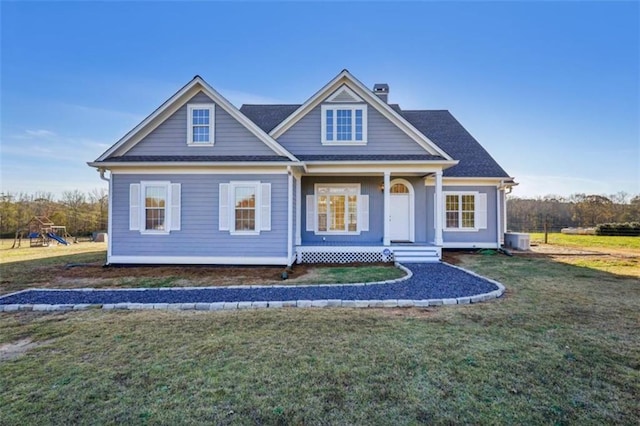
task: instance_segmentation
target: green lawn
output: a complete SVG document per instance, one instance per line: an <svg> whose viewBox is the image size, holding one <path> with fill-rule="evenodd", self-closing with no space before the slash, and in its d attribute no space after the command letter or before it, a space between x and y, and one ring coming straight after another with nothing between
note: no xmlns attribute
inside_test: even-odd
<svg viewBox="0 0 640 426"><path fill-rule="evenodd" d="M572 247L595 248L612 248L638 250L640 251L640 237L599 236L591 235L570 235L558 233L550 233L548 236L548 243L551 244ZM543 243L544 239L544 233L530 233L531 242Z"/></svg>
<svg viewBox="0 0 640 426"><path fill-rule="evenodd" d="M640 336L640 285L638 280L541 258L462 255L462 265L507 284L507 296L501 300L473 305L419 309L291 309L225 312L95 311L43 314L34 313L0 314L0 344L26 339L42 344L19 357L0 361L0 423L5 424L380 424L636 424L640 423Z"/></svg>

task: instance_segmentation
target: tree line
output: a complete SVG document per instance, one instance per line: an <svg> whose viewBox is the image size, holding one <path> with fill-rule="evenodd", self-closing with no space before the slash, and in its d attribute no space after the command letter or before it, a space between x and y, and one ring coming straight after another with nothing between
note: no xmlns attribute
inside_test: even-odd
<svg viewBox="0 0 640 426"><path fill-rule="evenodd" d="M577 227L594 227L600 224L611 223L623 223L640 222L640 194L633 196L624 192L608 195L590 195L579 193L566 197L551 195L547 195L543 197L529 198L508 197L507 202L507 223L510 231L521 232L559 232L562 228Z"/></svg>
<svg viewBox="0 0 640 426"><path fill-rule="evenodd" d="M64 191L58 199L50 192L37 192L33 194L21 193L0 193L0 235L4 238L12 238L18 230L24 228L34 216L46 216L57 226L66 226L67 232L76 237L89 235L94 232L107 230L108 218L108 190L101 188L85 193L78 190Z"/></svg>

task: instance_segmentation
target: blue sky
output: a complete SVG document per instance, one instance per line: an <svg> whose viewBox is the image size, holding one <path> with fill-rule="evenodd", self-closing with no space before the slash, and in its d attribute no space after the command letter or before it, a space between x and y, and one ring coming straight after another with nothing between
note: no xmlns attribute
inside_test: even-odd
<svg viewBox="0 0 640 426"><path fill-rule="evenodd" d="M1 2L1 106L0 119L1 191L10 193L44 191L58 195L65 190L90 190L105 186L95 170L86 166L195 75L199 74L238 107L243 103L302 103L345 67L368 87L382 81L390 84L390 101L408 109L449 109L520 184L513 193L523 197L550 194L640 192L640 8L638 2L500 2L326 3L82 2Z"/></svg>

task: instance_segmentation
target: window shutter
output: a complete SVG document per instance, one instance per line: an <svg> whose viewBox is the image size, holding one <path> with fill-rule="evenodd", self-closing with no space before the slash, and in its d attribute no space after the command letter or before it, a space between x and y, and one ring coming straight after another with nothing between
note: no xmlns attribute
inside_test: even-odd
<svg viewBox="0 0 640 426"><path fill-rule="evenodd" d="M360 195L359 198L360 202L359 203L359 213L360 213L358 218L359 222L359 227L360 231L369 231L369 195Z"/></svg>
<svg viewBox="0 0 640 426"><path fill-rule="evenodd" d="M315 231L315 199L314 195L306 195L306 231L311 231L311 232Z"/></svg>
<svg viewBox="0 0 640 426"><path fill-rule="evenodd" d="M267 231L271 230L271 183L261 183L261 211L260 230Z"/></svg>
<svg viewBox="0 0 640 426"><path fill-rule="evenodd" d="M180 230L181 224L181 184L177 183L171 183L170 186L170 231L176 230Z"/></svg>
<svg viewBox="0 0 640 426"><path fill-rule="evenodd" d="M140 220L141 216L140 205L140 184L130 184L129 205L130 209L129 214L130 230L140 230Z"/></svg>
<svg viewBox="0 0 640 426"><path fill-rule="evenodd" d="M475 218L476 228L481 229L487 229L487 193L477 193L475 199Z"/></svg>
<svg viewBox="0 0 640 426"><path fill-rule="evenodd" d="M219 230L223 231L227 231L230 229L229 222L229 212L230 208L229 203L229 183L220 183L219 186Z"/></svg>

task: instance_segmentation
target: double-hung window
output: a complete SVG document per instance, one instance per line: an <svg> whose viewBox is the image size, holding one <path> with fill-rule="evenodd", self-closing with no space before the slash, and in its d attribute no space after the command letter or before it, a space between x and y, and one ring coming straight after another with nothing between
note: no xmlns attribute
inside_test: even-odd
<svg viewBox="0 0 640 426"><path fill-rule="evenodd" d="M444 192L445 215L444 220L445 230L452 231L475 231L487 228L487 194L476 192L450 192Z"/></svg>
<svg viewBox="0 0 640 426"><path fill-rule="evenodd" d="M215 118L215 104L189 104L187 108L188 129L187 140L188 145L193 146L210 146L214 144L214 138L215 130L214 126Z"/></svg>
<svg viewBox="0 0 640 426"><path fill-rule="evenodd" d="M316 184L315 189L315 194L307 196L307 231L313 231L317 234L357 234L368 229L368 195L360 195L360 184Z"/></svg>
<svg viewBox="0 0 640 426"><path fill-rule="evenodd" d="M345 144L362 145L367 143L367 106L364 104L350 104L328 105L326 104L321 106L322 116L322 144Z"/></svg>
<svg viewBox="0 0 640 426"><path fill-rule="evenodd" d="M180 231L181 215L181 184L164 181L142 181L138 183L130 183L129 188L129 229L139 231L144 234L168 234L172 231Z"/></svg>
<svg viewBox="0 0 640 426"><path fill-rule="evenodd" d="M271 231L271 183L256 181L233 181L219 184L219 230L228 231L233 235L256 235L263 231Z"/></svg>

